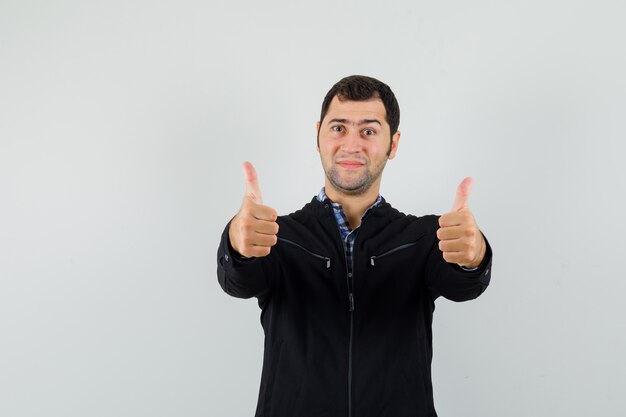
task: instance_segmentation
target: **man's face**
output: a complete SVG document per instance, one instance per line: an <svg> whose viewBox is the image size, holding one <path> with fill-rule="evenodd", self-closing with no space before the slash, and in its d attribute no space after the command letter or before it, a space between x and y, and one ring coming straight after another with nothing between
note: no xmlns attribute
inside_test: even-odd
<svg viewBox="0 0 626 417"><path fill-rule="evenodd" d="M390 142L390 128L386 120L386 111L382 102L379 98L373 98L366 101L341 101L335 96L332 100L324 119L317 124L319 142L318 149L323 167L329 184L339 192L348 195L360 195L366 192L373 185L380 186L380 176L385 166L387 159L392 159L396 155L400 132L396 132Z"/></svg>

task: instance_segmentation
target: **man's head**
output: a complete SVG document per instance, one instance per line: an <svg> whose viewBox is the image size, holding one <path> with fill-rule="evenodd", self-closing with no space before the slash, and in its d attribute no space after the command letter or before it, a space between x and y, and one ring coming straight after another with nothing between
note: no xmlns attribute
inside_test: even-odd
<svg viewBox="0 0 626 417"><path fill-rule="evenodd" d="M363 101L375 98L381 99L385 109L385 119L390 129L390 139L397 132L400 120L400 111L398 103L394 94L388 85L374 78L361 75L352 75L339 80L328 92L323 101L321 110L320 123L322 123L332 101L336 95L339 101ZM319 131L318 133L318 147L319 145Z"/></svg>
<svg viewBox="0 0 626 417"><path fill-rule="evenodd" d="M339 193L347 195L362 195L373 187L376 193L380 185L380 177L387 160L395 157L400 135L397 129L399 124L399 108L393 92L386 84L367 76L351 76L343 79L333 86L324 99L320 121L317 124L317 138L318 148L327 180L326 185Z"/></svg>

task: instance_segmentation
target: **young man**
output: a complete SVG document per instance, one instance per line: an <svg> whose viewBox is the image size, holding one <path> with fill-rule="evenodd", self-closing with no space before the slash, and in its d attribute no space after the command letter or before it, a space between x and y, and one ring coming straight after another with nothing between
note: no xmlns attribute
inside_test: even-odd
<svg viewBox="0 0 626 417"><path fill-rule="evenodd" d="M341 80L330 89L323 103L320 120L317 124L319 153L326 178L322 191L300 210L285 216L278 216L274 209L263 205L255 171L250 163L244 163L246 191L240 211L225 228L218 251L218 280L224 291L233 296L243 298L258 297L265 338L265 351L256 417L374 417L436 417L431 382L432 336L431 326L435 300L439 295L457 302L476 298L484 291L490 281L491 249L479 229L468 206L470 179L466 178L459 186L453 210L440 217L406 215L391 207L379 193L382 172L388 159L396 157L400 137L398 104L390 88L378 80L363 76L350 76Z"/></svg>

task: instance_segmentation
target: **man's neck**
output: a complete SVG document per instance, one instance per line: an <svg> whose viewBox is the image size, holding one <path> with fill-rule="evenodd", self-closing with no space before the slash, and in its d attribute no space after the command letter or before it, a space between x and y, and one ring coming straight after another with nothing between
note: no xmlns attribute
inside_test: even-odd
<svg viewBox="0 0 626 417"><path fill-rule="evenodd" d="M351 195L343 193L335 188L327 182L325 186L325 192L328 198L335 203L341 204L342 208L347 219L350 229L354 229L360 225L361 219L366 210L373 204L376 202L379 194L379 185L375 184L370 187L366 192L360 195Z"/></svg>

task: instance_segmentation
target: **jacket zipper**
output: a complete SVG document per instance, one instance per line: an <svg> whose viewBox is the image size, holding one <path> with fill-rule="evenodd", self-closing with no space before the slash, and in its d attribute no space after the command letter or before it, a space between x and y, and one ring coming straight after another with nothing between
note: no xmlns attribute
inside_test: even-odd
<svg viewBox="0 0 626 417"><path fill-rule="evenodd" d="M399 246L389 250L379 255L373 256L370 257L370 262L371 266L375 266L375 260L393 253L407 248L415 245L418 243L419 239L415 241L405 244Z"/></svg>
<svg viewBox="0 0 626 417"><path fill-rule="evenodd" d="M348 361L348 417L352 417L352 373L353 375L352 366L353 337L354 329L354 314L355 306L354 297L353 280L354 260L353 262L354 255L353 251L350 264L350 269L348 269L348 264L346 255L344 252L344 259L346 271L346 276L348 291L348 309L350 316L349 344ZM343 237L339 229L337 229L339 239L342 247L344 244ZM324 208L330 208L327 203ZM356 239L353 243L353 248L355 247Z"/></svg>
<svg viewBox="0 0 626 417"><path fill-rule="evenodd" d="M348 369L348 417L352 417L352 360L353 342L354 320L354 312L355 308L354 303L353 274L354 264L353 260L354 251L351 260L351 267L349 272L347 272L348 290L349 294L348 294L350 321L349 346ZM347 265L347 259L346 261L346 267Z"/></svg>
<svg viewBox="0 0 626 417"><path fill-rule="evenodd" d="M331 259L328 257L323 256L315 253L300 245L299 244L292 241L284 238L278 237L278 240L295 246L303 250L309 254L314 257L325 261L326 263L326 268L329 269L331 265Z"/></svg>

